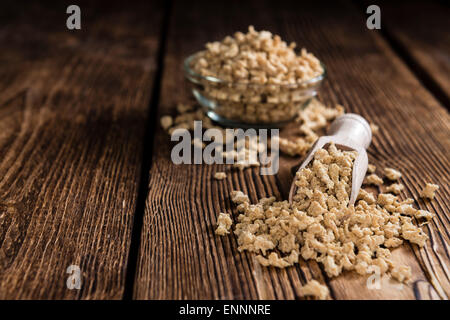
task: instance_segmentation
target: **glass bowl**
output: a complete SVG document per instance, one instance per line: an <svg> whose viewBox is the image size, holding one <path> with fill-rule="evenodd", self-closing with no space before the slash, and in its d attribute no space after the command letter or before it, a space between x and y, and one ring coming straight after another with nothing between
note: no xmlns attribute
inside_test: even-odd
<svg viewBox="0 0 450 320"><path fill-rule="evenodd" d="M184 69L185 76L189 81L193 94L209 118L225 126L248 128L280 128L297 117L299 111L307 105L312 98L316 96L326 75L325 66L321 63L324 72L316 77L300 83L292 84L259 84L240 82L229 82L210 76L204 76L195 72L191 67L198 53L185 58Z"/></svg>

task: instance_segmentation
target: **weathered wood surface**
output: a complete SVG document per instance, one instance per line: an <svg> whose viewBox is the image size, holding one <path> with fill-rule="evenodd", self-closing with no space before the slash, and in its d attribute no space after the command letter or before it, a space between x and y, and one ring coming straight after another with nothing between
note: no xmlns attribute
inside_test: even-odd
<svg viewBox="0 0 450 320"><path fill-rule="evenodd" d="M126 270L141 167L145 121L156 63L156 55L162 15L159 4L155 2L105 2L96 4L86 1L76 2L82 7L82 30L70 32L66 27L66 8L69 4L63 2L18 4L14 0L2 4L0 37L0 299L117 299L123 297ZM83 276L81 290L68 290L66 286L67 269L71 264L80 266Z"/></svg>
<svg viewBox="0 0 450 320"><path fill-rule="evenodd" d="M254 0L250 2L174 1L168 28L163 23L164 9L162 3L78 2L82 9L82 31L68 31L65 26L67 3L21 5L11 0L2 5L0 18L0 299L121 299L125 291L133 289L134 299L301 299L300 285L313 278L327 285L333 299L448 299L450 294L449 273L449 162L450 138L448 106L448 27L445 22L446 11L434 12L430 9L417 17L419 23L407 24L396 19L402 10L382 12L382 24L386 32L370 31L365 28L365 9L350 2L275 3ZM418 192L427 181L441 185L434 202L419 200L415 205L436 213L437 217L424 228L431 238L423 250L409 244L394 250L394 258L413 267L413 282L402 289L385 279L381 290L367 290L366 279L352 273L330 280L316 262L301 262L298 266L282 270L257 266L251 254L238 252L235 236L219 237L214 235L216 216L220 211L235 211L228 196L233 189L243 190L254 201L263 196L274 195L280 199L287 197L291 180L290 168L302 159L283 157L278 176L259 176L259 170L231 171L225 166L188 165L176 166L171 163L169 138L160 128L146 127L158 119L146 122L151 94L158 65L159 36L167 34L163 73L159 115L172 112L176 102L191 100L180 66L187 55L201 49L204 43L247 28L249 24L272 31L311 50L326 63L329 76L320 96L327 103L341 103L350 111L358 113L381 127L369 150L370 161L379 167L390 166L400 169L407 189L401 196L419 199ZM144 130L156 130L145 211L136 205L139 185L143 193L148 186L140 185L141 169L152 150L143 157L143 149L153 146L144 139ZM84 274L81 291L66 289L67 266L78 264ZM230 172L225 181L212 180L213 172L225 170ZM296 129L291 126L282 133L289 136ZM422 32L419 24L432 24ZM138 257L128 254L138 247Z"/></svg>
<svg viewBox="0 0 450 320"><path fill-rule="evenodd" d="M448 32L450 27L450 7L443 1L408 1L399 6L397 2L385 1L380 3L380 7L382 12L382 29L397 48L408 60L411 66L423 79L430 88L438 97L444 101L447 108L450 108L450 33Z"/></svg>
<svg viewBox="0 0 450 320"><path fill-rule="evenodd" d="M213 234L216 217L219 212L234 210L229 198L231 190L243 190L254 201L262 196L273 195L280 199L287 197L290 183L290 167L301 160L284 158L278 176L260 176L257 169L248 169L243 172L231 171L226 180L216 181L211 178L214 172L223 170L225 166L189 165L175 165L171 162L169 138L159 127L156 131L154 156L150 173L149 191L143 224L140 252L134 287L134 297L140 299L294 299L301 298L300 285L313 278L329 286L333 299L447 299L450 294L450 286L448 270L449 180L450 118L448 112L421 84L412 72L396 54L378 32L365 28L365 11L347 3L325 2L321 4L316 1L276 4L263 1L217 3L192 1L188 2L177 1L174 5L168 33L168 48L165 56L159 115L173 112L175 103L191 99L189 92L180 90L185 86L181 67L183 58L201 48L205 42L223 37L237 30L245 30L249 24L272 31L309 49L325 62L329 75L320 97L327 103L342 103L348 111L359 113L380 126L380 133L375 136L369 151L370 162L381 168L388 166L398 168L403 172L406 189L402 195L419 199L418 192L426 182L433 182L442 186L433 202L418 200L416 205L436 213L437 217L425 229L431 238L423 250L408 244L394 250L394 258L411 266L413 271L412 283L400 289L395 284L384 280L381 290L367 290L366 278L353 274L347 274L329 280L316 262L302 262L297 266L282 270L258 267L251 254L238 252L235 236L218 237Z"/></svg>

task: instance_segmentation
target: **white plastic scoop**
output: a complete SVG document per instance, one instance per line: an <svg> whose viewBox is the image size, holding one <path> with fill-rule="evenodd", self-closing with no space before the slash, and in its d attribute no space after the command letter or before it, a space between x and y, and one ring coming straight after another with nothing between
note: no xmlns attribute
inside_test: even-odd
<svg viewBox="0 0 450 320"><path fill-rule="evenodd" d="M298 170L299 171L307 166L313 158L316 151L322 148L329 143L333 142L338 149L357 151L358 155L354 162L352 173L352 183L350 199L350 204L354 204L365 176L368 166L368 157L366 151L370 144L372 137L372 133L369 125L365 119L357 114L347 113L334 120L327 133L329 135L320 137L315 143ZM293 198L296 193L297 186L295 184L295 177L290 189L289 202L292 203Z"/></svg>

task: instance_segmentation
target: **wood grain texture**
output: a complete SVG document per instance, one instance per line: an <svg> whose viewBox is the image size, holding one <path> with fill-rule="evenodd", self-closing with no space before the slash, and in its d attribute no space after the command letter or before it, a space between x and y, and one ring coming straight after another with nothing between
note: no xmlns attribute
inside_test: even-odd
<svg viewBox="0 0 450 320"><path fill-rule="evenodd" d="M98 2L78 1L82 14L82 30L70 32L66 27L66 8L70 3L63 1L47 4L9 2L2 4L0 39L0 299L117 299L123 296L128 255L141 166L144 128L156 60L161 13L159 3L133 2L125 5L121 2ZM83 276L81 290L68 290L66 286L67 268L72 264L80 267Z"/></svg>
<svg viewBox="0 0 450 320"><path fill-rule="evenodd" d="M365 13L348 3L312 2L271 4L267 1L237 2L176 1L168 33L168 49L165 57L161 99L159 109L159 115L173 112L175 103L192 99L185 85L181 67L184 57L200 49L205 42L222 38L237 30L245 30L250 23L258 29L267 29L308 48L324 61L330 73L320 97L328 103L342 103L348 111L358 113L380 126L380 133L375 136L369 151L370 162L381 168L388 166L398 168L403 172L406 189L402 196L411 196L417 199L420 188L428 181L441 185L435 201L417 200L418 207L436 212L437 216L425 229L431 238L423 250L408 244L393 251L394 259L410 265L413 271L412 284L401 288L383 278L382 290L367 290L365 278L348 272L335 279L328 279L317 262L302 262L297 266L282 270L260 267L249 253L238 253L235 236L219 237L214 235L216 216L221 212L234 210L229 197L231 191L237 189L249 194L251 201L270 195L286 199L291 181L290 168L302 159L283 158L278 176L260 176L258 169L248 169L243 172L229 171L228 177L222 181L212 179L213 172L229 169L219 165L174 165L170 159L169 137L158 127L155 139L156 148L150 174L149 191L144 219L140 252L133 296L139 299L297 299L301 297L300 285L313 278L328 285L333 299L417 299L448 298L450 291L448 268L449 182L450 119L447 112L420 83L379 34L365 28Z"/></svg>
<svg viewBox="0 0 450 320"><path fill-rule="evenodd" d="M435 1L419 1L406 1L398 2L386 1L379 3L382 13L382 28L403 53L411 60L412 67L424 78L423 80L429 82L437 92L441 99L445 101L447 108L450 108L450 24L449 20L450 12L450 7L443 2Z"/></svg>

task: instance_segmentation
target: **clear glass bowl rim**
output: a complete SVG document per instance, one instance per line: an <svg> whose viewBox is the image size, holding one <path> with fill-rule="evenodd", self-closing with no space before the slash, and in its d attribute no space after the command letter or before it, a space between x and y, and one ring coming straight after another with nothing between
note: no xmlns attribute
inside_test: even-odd
<svg viewBox="0 0 450 320"><path fill-rule="evenodd" d="M186 76L190 81L189 77L199 78L203 80L217 84L230 85L240 85L265 88L263 87L271 87L294 88L298 88L299 86L311 84L320 83L326 76L327 70L324 64L320 61L323 70L322 74L315 77L299 83L291 84L258 84L247 82L233 82L222 80L218 78L211 76L204 76L197 73L190 67L191 63L200 52L195 53L190 55L184 60L184 71Z"/></svg>

